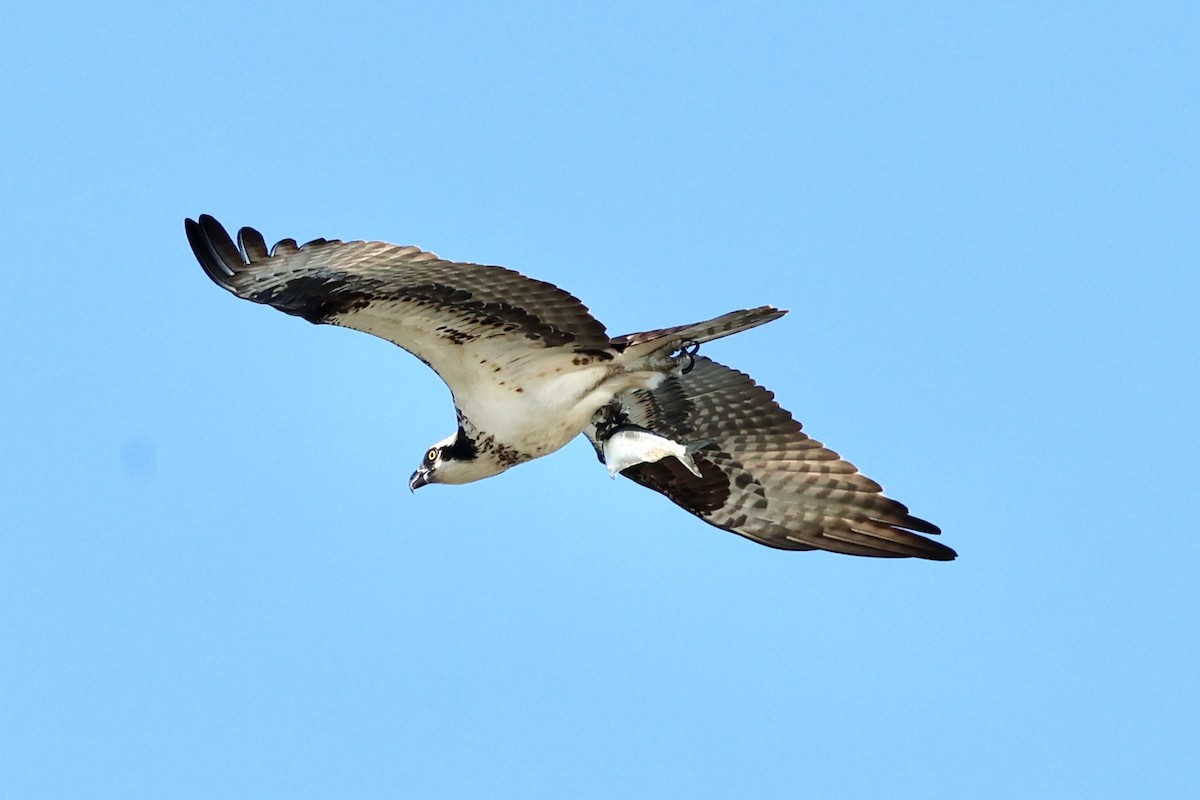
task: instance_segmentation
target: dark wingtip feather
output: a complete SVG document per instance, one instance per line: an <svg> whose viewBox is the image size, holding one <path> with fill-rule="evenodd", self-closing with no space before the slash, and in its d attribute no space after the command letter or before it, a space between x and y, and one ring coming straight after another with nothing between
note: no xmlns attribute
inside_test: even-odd
<svg viewBox="0 0 1200 800"><path fill-rule="evenodd" d="M912 538L916 540L919 551L915 555L921 558L938 561L951 561L956 559L957 555L956 551L949 547L938 542L915 534L940 535L942 531L938 526L925 520L906 514L903 518L885 523L897 528L903 529L907 532L915 532Z"/></svg>
<svg viewBox="0 0 1200 800"><path fill-rule="evenodd" d="M212 247L202 228L203 215L200 222L185 218L185 229L189 243L195 257L210 279L219 285L229 290L233 288L229 281L231 274L223 268L219 257Z"/></svg>
<svg viewBox="0 0 1200 800"><path fill-rule="evenodd" d="M933 540L923 539L922 544L922 552L919 557L939 561L951 561L957 558L957 552L949 547ZM921 534L932 535L940 535L942 532L939 526L918 517L907 515L896 525Z"/></svg>
<svg viewBox="0 0 1200 800"><path fill-rule="evenodd" d="M899 519L889 520L889 524L893 524L899 527L911 530L922 534L933 535L940 535L942 531L939 526L920 518L908 514L905 507Z"/></svg>
<svg viewBox="0 0 1200 800"><path fill-rule="evenodd" d="M942 533L940 527L926 520L910 515L905 508L904 513L898 518L892 518L877 521L882 524L891 527L900 529L906 533L911 532L915 534L938 535ZM957 553L951 548L922 536L914 535L915 543L910 541L909 544L915 544L919 550L914 556L931 560L944 561L956 560Z"/></svg>
<svg viewBox="0 0 1200 800"><path fill-rule="evenodd" d="M195 256L207 275L217 284L232 292L237 292L232 279L244 264L241 254L221 224L210 215L202 214L197 221L185 219L185 228L189 242Z"/></svg>
<svg viewBox="0 0 1200 800"><path fill-rule="evenodd" d="M919 557L936 561L951 561L956 560L957 554L955 550L949 547L933 541L926 540L927 545Z"/></svg>
<svg viewBox="0 0 1200 800"><path fill-rule="evenodd" d="M223 266L232 274L245 264L241 253L224 227L214 218L208 215L200 215L200 221L201 229Z"/></svg>
<svg viewBox="0 0 1200 800"><path fill-rule="evenodd" d="M238 246L246 264L269 259L269 251L264 238L260 232L250 227L243 227L238 234Z"/></svg>

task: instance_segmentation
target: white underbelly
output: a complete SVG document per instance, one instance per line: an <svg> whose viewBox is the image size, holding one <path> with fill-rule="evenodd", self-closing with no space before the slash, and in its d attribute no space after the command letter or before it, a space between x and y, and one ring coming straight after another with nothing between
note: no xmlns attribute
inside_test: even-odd
<svg viewBox="0 0 1200 800"><path fill-rule="evenodd" d="M496 440L532 457L544 456L561 448L584 430L596 411L620 391L654 382L656 375L623 373L613 374L610 361L567 369L547 375L543 372L533 375L509 374L502 384L489 382L475 387L468 397L455 397L459 408L477 429L495 436Z"/></svg>

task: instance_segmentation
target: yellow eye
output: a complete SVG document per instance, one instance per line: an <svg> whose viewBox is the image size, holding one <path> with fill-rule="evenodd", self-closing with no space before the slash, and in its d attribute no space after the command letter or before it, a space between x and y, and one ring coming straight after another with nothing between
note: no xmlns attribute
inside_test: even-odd
<svg viewBox="0 0 1200 800"><path fill-rule="evenodd" d="M438 453L437 449L433 448L428 451L426 455L426 462L432 463L437 460Z"/></svg>

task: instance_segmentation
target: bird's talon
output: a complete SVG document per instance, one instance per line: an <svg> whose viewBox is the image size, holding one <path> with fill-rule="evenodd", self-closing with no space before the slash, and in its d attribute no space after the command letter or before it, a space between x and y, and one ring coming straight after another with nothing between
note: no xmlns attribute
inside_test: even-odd
<svg viewBox="0 0 1200 800"><path fill-rule="evenodd" d="M695 356L698 354L700 343L695 341L688 340L681 343L677 356L681 361L686 359L686 363L680 370L680 375L685 375L692 371L695 365Z"/></svg>

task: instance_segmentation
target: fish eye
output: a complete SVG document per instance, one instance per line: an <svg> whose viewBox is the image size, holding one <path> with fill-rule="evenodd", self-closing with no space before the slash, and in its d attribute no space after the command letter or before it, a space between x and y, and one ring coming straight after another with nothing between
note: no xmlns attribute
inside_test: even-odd
<svg viewBox="0 0 1200 800"><path fill-rule="evenodd" d="M426 462L432 464L437 458L438 454L438 450L435 448L431 448L427 453L425 458Z"/></svg>

